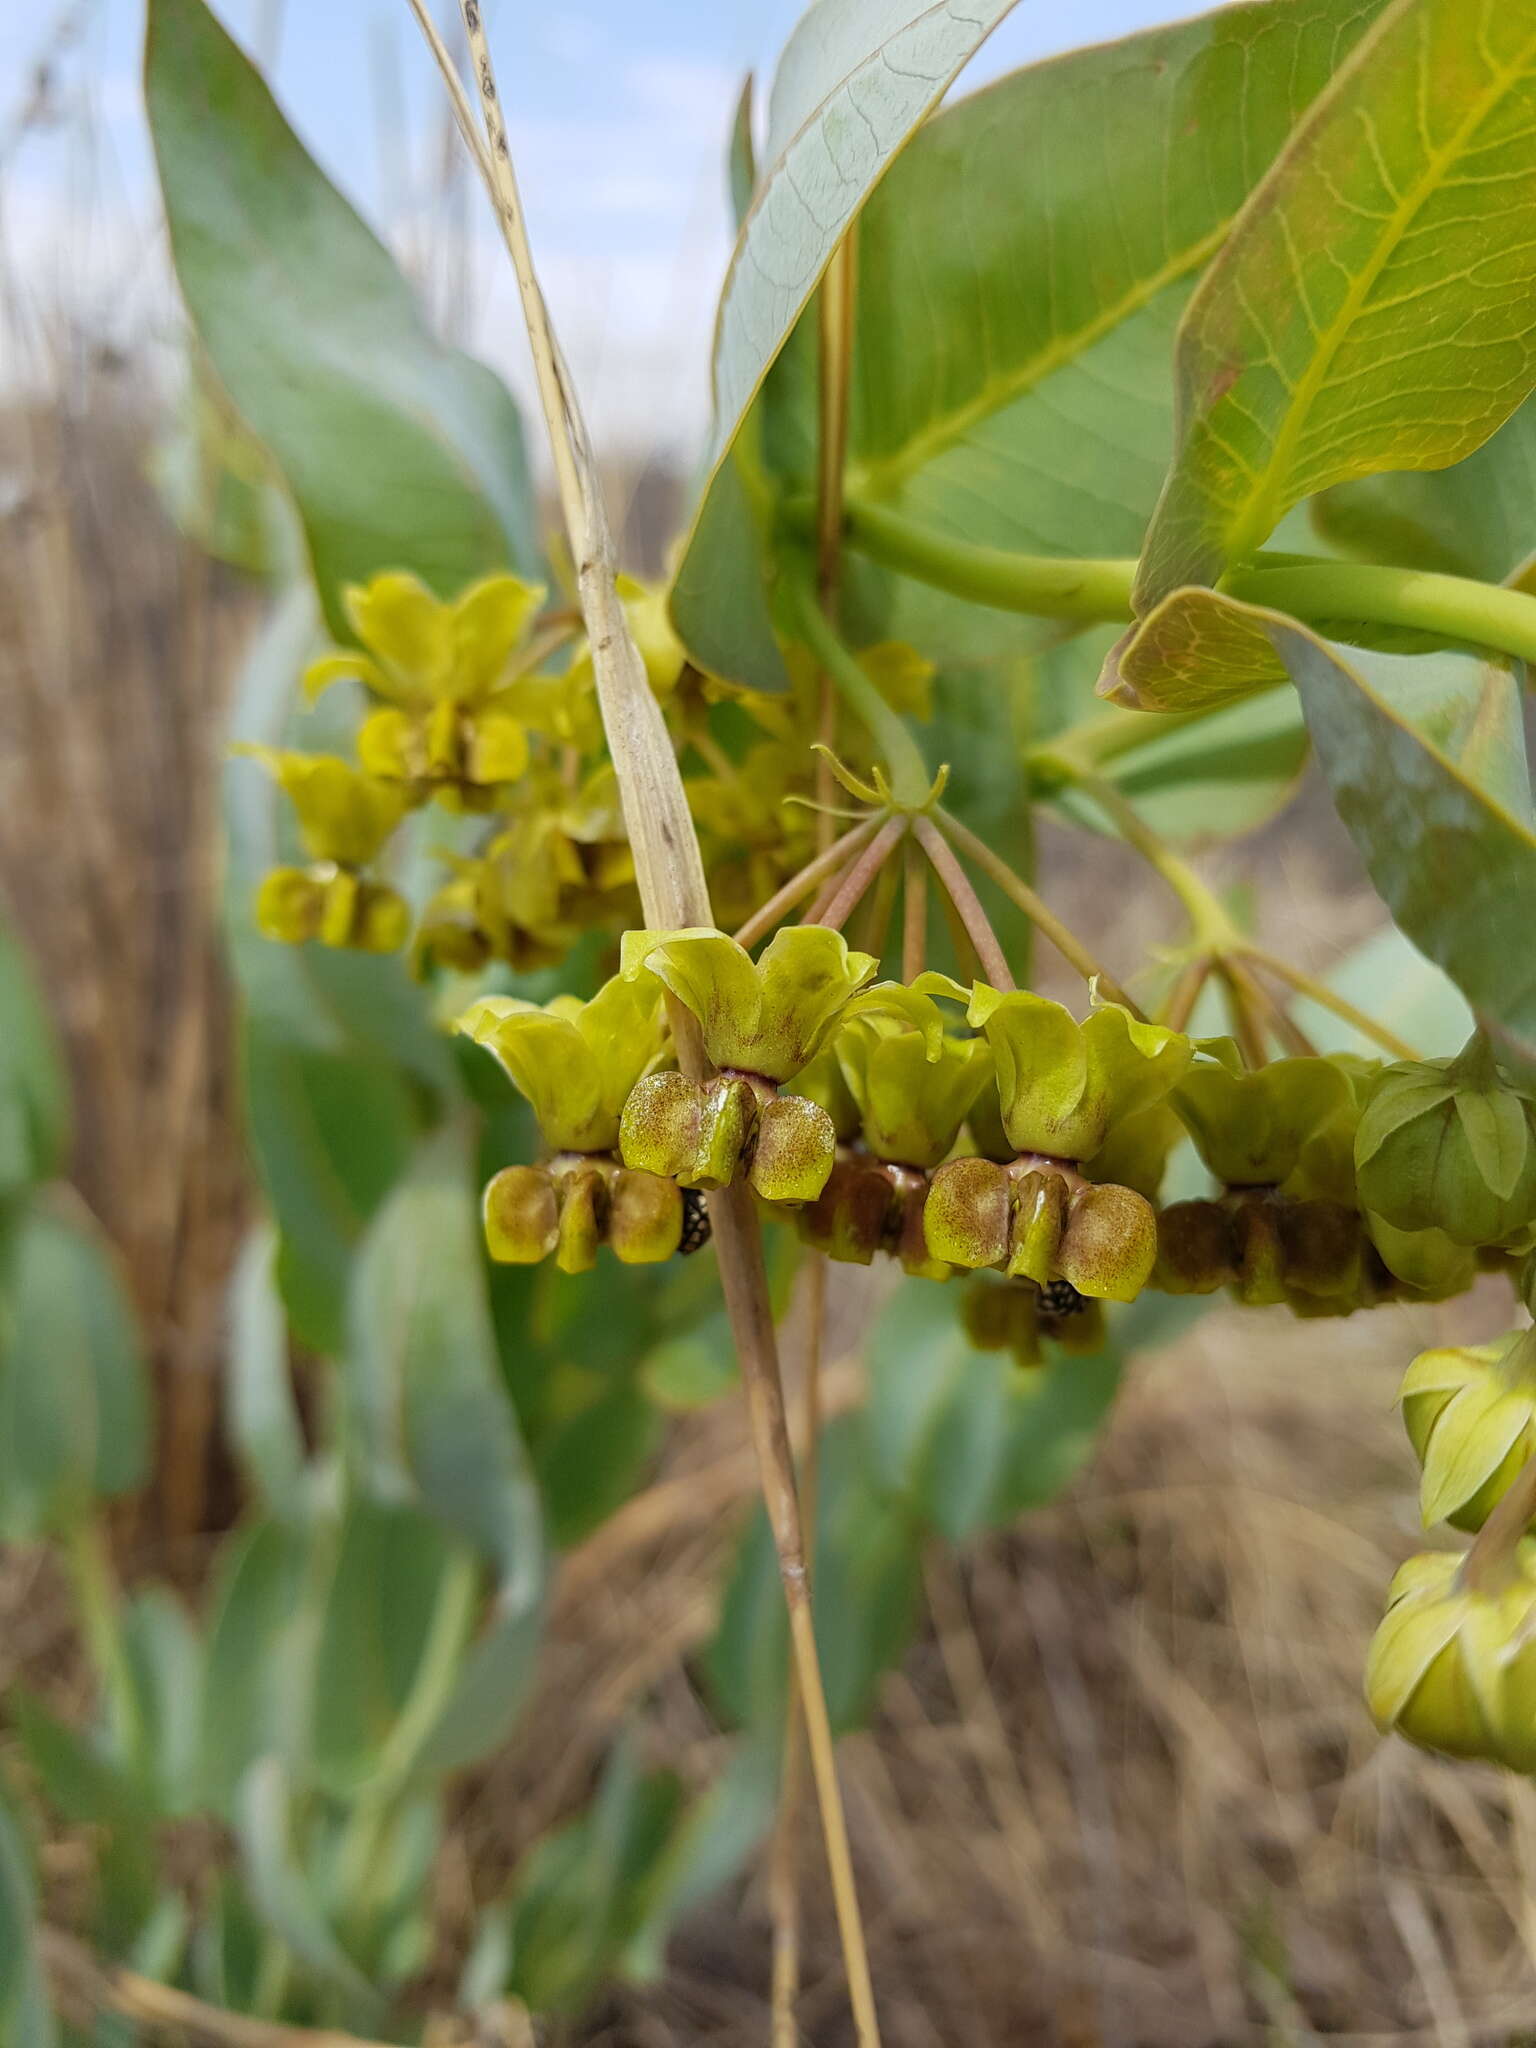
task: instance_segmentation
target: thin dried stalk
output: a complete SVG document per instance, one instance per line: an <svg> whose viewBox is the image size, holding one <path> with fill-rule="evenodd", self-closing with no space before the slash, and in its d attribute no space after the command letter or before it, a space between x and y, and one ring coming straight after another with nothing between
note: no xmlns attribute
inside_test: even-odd
<svg viewBox="0 0 1536 2048"><path fill-rule="evenodd" d="M619 786L644 914L650 927L704 926L713 922L700 852L672 745L616 591L616 557L579 401L556 339L536 275L479 0L460 1L489 149L474 152L485 173L519 288L597 682L600 709ZM875 2048L879 2032L810 1607L800 1515L757 1212L745 1187L736 1185L710 1195L710 1211L723 1289L741 1366L764 1497L776 1544L858 2039ZM680 1068L696 1077L709 1071L698 1028L690 1013L669 1005ZM462 131L472 128L463 87L419 0L409 0L448 84Z"/></svg>

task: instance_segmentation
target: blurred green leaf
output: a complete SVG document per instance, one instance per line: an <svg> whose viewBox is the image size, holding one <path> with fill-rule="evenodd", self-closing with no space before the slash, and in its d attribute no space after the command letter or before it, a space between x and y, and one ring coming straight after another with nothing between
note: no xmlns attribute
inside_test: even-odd
<svg viewBox="0 0 1536 2048"><path fill-rule="evenodd" d="M672 596L677 628L702 666L767 689L783 688L786 678L769 622L767 598L755 566L766 491L755 427L748 424L754 400L848 225L901 147L1014 0L974 0L970 13L951 0L818 0L799 20L782 54L770 93L765 146L721 294L713 360L714 414L704 487Z"/></svg>
<svg viewBox="0 0 1536 2048"><path fill-rule="evenodd" d="M776 1809L781 1746L776 1730L740 1738L714 1782L687 1806L659 1858L650 1884L643 1918L631 1934L621 1963L624 1976L641 1981L656 1981L663 1972L667 1939L680 1920L730 1882L750 1859L771 1827Z"/></svg>
<svg viewBox="0 0 1536 2048"><path fill-rule="evenodd" d="M278 1248L275 1233L264 1223L251 1230L242 1245L229 1286L227 1410L230 1444L264 1510L281 1520L299 1520L306 1509L309 1477L302 1427L291 1378L287 1325L274 1271Z"/></svg>
<svg viewBox="0 0 1536 2048"><path fill-rule="evenodd" d="M861 1724L869 1712L878 1678L904 1650L915 1622L922 1530L907 1505L874 1468L864 1417L840 1417L822 1435L815 1562L816 1632L832 1726L838 1733ZM749 1521L725 1587L718 1629L704 1659L711 1688L726 1719L745 1729L779 1727L784 1709L788 1645L784 1600L768 1521L759 1506Z"/></svg>
<svg viewBox="0 0 1536 2048"><path fill-rule="evenodd" d="M370 2021L381 2016L385 2003L341 1944L321 1907L294 1841L294 1791L279 1759L269 1756L252 1765L242 1781L236 1799L235 1826L250 1897L262 1919L310 1970L341 1995L347 2015L355 2021Z"/></svg>
<svg viewBox="0 0 1536 2048"><path fill-rule="evenodd" d="M271 1753L293 1764L308 1751L307 1712L316 1628L314 1619L322 1589L311 1538L307 1533L276 1521L257 1521L227 1537L214 1570L207 1639L199 1750L201 1799L221 1815L229 1815L237 1788L254 1760Z"/></svg>
<svg viewBox="0 0 1536 2048"><path fill-rule="evenodd" d="M1393 925L1387 923L1344 956L1322 977L1328 986L1368 1014L1377 1015L1428 1058L1454 1053L1464 1044L1475 1025L1470 1009L1457 987ZM1367 1057L1381 1057L1381 1047L1320 1005L1303 997L1294 1004L1294 1017L1321 1052L1348 1052Z"/></svg>
<svg viewBox="0 0 1536 2048"><path fill-rule="evenodd" d="M58 2048L58 2030L35 1942L36 1891L27 1848L3 1789L0 1785L0 2038L11 2048Z"/></svg>
<svg viewBox="0 0 1536 2048"><path fill-rule="evenodd" d="M19 942L0 925L0 1200L51 1177L60 1168L68 1138L68 1084L53 1030L29 964Z"/></svg>
<svg viewBox="0 0 1536 2048"><path fill-rule="evenodd" d="M303 574L303 544L273 465L260 444L242 427L193 351L185 385L152 451L149 469L162 501L178 529L213 558L254 577L269 578L289 569Z"/></svg>
<svg viewBox="0 0 1536 2048"><path fill-rule="evenodd" d="M447 1528L472 1544L495 1568L497 1589L490 1623L471 1651L460 1683L426 1749L429 1766L446 1769L483 1753L504 1737L528 1685L540 1621L546 1560L538 1497L512 1407L502 1384L486 1293L477 1206L471 1191L467 1147L449 1130L423 1151L415 1168L380 1211L357 1264L350 1306L345 1385L358 1451L376 1494L406 1488Z"/></svg>
<svg viewBox="0 0 1536 2048"><path fill-rule="evenodd" d="M192 1620L176 1597L165 1587L150 1586L134 1594L124 1605L122 1620L125 1655L139 1708L143 1748L139 1763L141 1778L152 1787L155 1803L166 1815L182 1817L195 1810L199 1802L199 1751L202 1716L202 1644Z"/></svg>
<svg viewBox="0 0 1536 2048"><path fill-rule="evenodd" d="M245 1001L241 1032L249 1142L281 1235L276 1271L284 1304L300 1339L322 1354L337 1355L344 1343L345 1301L353 1256L374 1211L405 1168L422 1127L458 1090L452 1060L427 1014L425 999L400 960L268 941L256 930L253 907L259 877L272 865L294 858L296 844L286 802L269 779L243 758L225 770L226 865L225 916L234 966ZM309 725L291 712L297 677L316 640L316 612L307 591L290 591L271 613L237 683L232 738L267 743L305 736Z"/></svg>
<svg viewBox="0 0 1536 2048"><path fill-rule="evenodd" d="M1118 1343L1093 1357L1058 1355L1043 1367L1021 1372L1008 1353L976 1352L964 1331L956 1289L909 1283L897 1295L876 1327L871 1350L870 1452L883 1484L908 1502L914 1515L955 1543L1054 1498L1085 1464L1118 1387L1124 1356Z"/></svg>
<svg viewBox="0 0 1536 2048"><path fill-rule="evenodd" d="M727 1316L717 1311L697 1328L663 1340L644 1356L638 1373L647 1397L666 1412L685 1413L711 1405L739 1382L739 1372Z"/></svg>
<svg viewBox="0 0 1536 2048"><path fill-rule="evenodd" d="M124 1494L143 1482L147 1465L149 1430L148 1390L139 1337L110 1248L81 1204L61 1193L57 1201L33 1203L16 1223L9 1245L11 1316L0 1357L0 1532L15 1542L61 1533L93 1510L95 1502Z"/></svg>
<svg viewBox="0 0 1536 2048"><path fill-rule="evenodd" d="M1529 0L1400 0L1345 62L1259 185L1189 307L1178 340L1179 446L1146 541L1135 604L1143 612L1185 584L1210 584L1261 546L1288 507L1311 494L1378 469L1435 469L1468 455L1510 415L1536 383L1536 334L1523 316L1536 272L1536 8Z"/></svg>
<svg viewBox="0 0 1536 2048"><path fill-rule="evenodd" d="M541 2014L574 2010L587 2000L613 1970L644 1923L663 1869L663 1857L678 1822L682 1787L670 1773L642 1773L632 1740L615 1745L591 1807L578 1819L537 1845L517 1874L510 1911L510 1990Z"/></svg>
<svg viewBox="0 0 1536 2048"><path fill-rule="evenodd" d="M350 1501L343 1514L337 1550L321 1612L313 1680L310 1760L318 1781L339 1798L349 1798L378 1782L391 1786L408 1773L457 1678L478 1601L478 1570L471 1550L428 1514L406 1502L382 1502L362 1496Z"/></svg>
<svg viewBox="0 0 1536 2048"><path fill-rule="evenodd" d="M1536 404L1528 400L1476 452L1445 468L1431 471L1394 471L1338 485L1312 501L1312 517L1324 538L1360 559L1500 582L1510 579L1536 555Z"/></svg>
<svg viewBox="0 0 1536 2048"><path fill-rule="evenodd" d="M1531 912L1536 900L1536 835L1527 819L1502 806L1360 674L1300 627L1271 623L1267 629L1295 684L1339 812L1391 914L1410 940L1446 971L1519 1069L1536 1075L1536 954L1530 944Z"/></svg>
<svg viewBox="0 0 1536 2048"><path fill-rule="evenodd" d="M633 1379L625 1378L602 1387L597 1398L544 1434L534 1460L552 1542L562 1549L576 1543L629 1498L654 1453L660 1432L660 1416Z"/></svg>
<svg viewBox="0 0 1536 2048"><path fill-rule="evenodd" d="M37 1698L18 1686L7 1695L7 1710L45 1800L66 1823L96 1829L93 1931L111 1947L120 1951L137 1933L152 1910L156 1895L155 1825L164 1815L149 1787L121 1762L108 1756L92 1739L58 1718Z"/></svg>
<svg viewBox="0 0 1536 2048"><path fill-rule="evenodd" d="M345 632L340 590L385 569L414 569L441 597L498 568L533 569L538 554L519 415L504 387L488 369L434 339L394 261L303 150L255 69L200 0L150 0L146 46L146 98L177 275L200 340L239 414L272 453L298 508L331 630Z"/></svg>

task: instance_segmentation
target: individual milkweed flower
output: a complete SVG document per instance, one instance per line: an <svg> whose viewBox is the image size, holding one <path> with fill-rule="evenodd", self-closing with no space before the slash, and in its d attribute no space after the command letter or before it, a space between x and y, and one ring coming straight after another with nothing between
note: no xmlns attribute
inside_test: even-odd
<svg viewBox="0 0 1536 2048"><path fill-rule="evenodd" d="M1060 1279L1086 1298L1133 1301L1151 1276L1157 1255L1157 1219L1147 1199L1125 1186L1088 1183L1072 1168L1052 1159L1024 1155L1005 1165L978 1156L949 1160L932 1174L924 1214L926 1243L933 1259L968 1270L994 1268L1043 1288Z"/></svg>
<svg viewBox="0 0 1536 2048"><path fill-rule="evenodd" d="M409 907L393 888L367 879L359 872L375 859L403 817L408 804L403 791L372 779L341 758L244 744L235 750L259 760L292 800L301 839L314 864L307 868L280 866L263 877L256 901L257 925L267 936L292 944L315 938L330 946L381 952L393 951L403 944L410 930Z"/></svg>
<svg viewBox="0 0 1536 2048"><path fill-rule="evenodd" d="M600 1246L606 1243L624 1264L656 1263L682 1249L687 1218L683 1194L674 1181L621 1166L617 1160L603 1154L561 1153L542 1165L508 1165L491 1178L483 1194L483 1214L487 1248L492 1261L509 1264L532 1264L552 1255L561 1271L572 1274L592 1269Z"/></svg>
<svg viewBox="0 0 1536 2048"><path fill-rule="evenodd" d="M1486 1345L1437 1348L1421 1353L1408 1367L1399 1396L1405 1427L1422 1468L1421 1513L1426 1527L1441 1519L1466 1532L1478 1530L1536 1449L1536 1332L1526 1328Z"/></svg>
<svg viewBox="0 0 1536 2048"><path fill-rule="evenodd" d="M716 930L698 928L624 934L621 972L631 977L652 974L699 1020L706 1057L719 1069L759 1076L776 1085L792 1080L832 1037L851 998L872 979L878 964L872 955L850 951L842 934L815 925L780 928L756 962L739 942Z"/></svg>
<svg viewBox="0 0 1536 2048"><path fill-rule="evenodd" d="M1536 1225L1536 1100L1503 1079L1486 1039L1479 1032L1455 1059L1398 1063L1382 1070L1363 1109L1356 1136L1355 1159L1362 1204L1399 1230L1438 1229L1463 1246L1525 1245Z"/></svg>
<svg viewBox="0 0 1536 2048"><path fill-rule="evenodd" d="M1387 1610L1370 1647L1365 1682L1367 1705L1382 1732L1397 1732L1418 1746L1456 1757L1492 1760L1524 1773L1536 1768L1536 1558L1529 1543L1524 1543L1482 1586L1472 1581L1468 1559L1441 1552L1409 1558L1392 1580Z"/></svg>
<svg viewBox="0 0 1536 2048"><path fill-rule="evenodd" d="M981 1029L994 1055L1001 1121L1014 1151L1081 1161L1100 1151L1118 1120L1163 1100L1190 1066L1195 1049L1183 1034L1140 1021L1119 1005L1102 1005L1079 1024L1063 1006L1028 991L999 992L979 982L971 990L967 1014L971 1024Z"/></svg>
<svg viewBox="0 0 1536 2048"><path fill-rule="evenodd" d="M626 1107L620 1144L627 1164L670 1175L687 1187L718 1189L745 1173L764 1200L798 1204L816 1199L825 1186L836 1155L836 1133L828 1113L807 1097L779 1092L829 1041L853 996L874 975L875 959L849 951L841 935L813 925L780 930L756 963L738 942L715 930L626 933L621 956L625 975L660 981L698 1019L705 1053L719 1074L703 1083L680 1074L656 1075L635 1089Z"/></svg>
<svg viewBox="0 0 1536 2048"><path fill-rule="evenodd" d="M545 591L506 573L476 581L450 602L440 600L412 573L393 571L343 590L343 606L365 652L335 650L309 665L303 682L312 697L341 677L357 678L384 704L365 720L358 733L358 758L371 774L426 790L467 808L486 808L494 801L497 787L517 780L526 770L530 752L524 723L509 707L506 695L519 676L518 656L538 657L525 643Z"/></svg>
<svg viewBox="0 0 1536 2048"><path fill-rule="evenodd" d="M489 1050L534 1110L546 1145L553 1152L609 1153L618 1145L623 1106L639 1079L662 1059L664 1042L656 990L620 975L606 982L589 1001L562 994L543 1007L510 997L488 996L471 1003L456 1027Z"/></svg>
<svg viewBox="0 0 1536 2048"><path fill-rule="evenodd" d="M981 1039L958 1039L944 1032L942 1014L929 997L902 989L903 1009L885 1008L878 987L855 999L858 1013L842 1026L833 1048L859 1112L864 1145L879 1159L922 1170L937 1166L952 1149L960 1128L977 1097L992 1078L992 1053Z"/></svg>
<svg viewBox="0 0 1536 2048"><path fill-rule="evenodd" d="M1315 1056L1283 1058L1249 1071L1233 1040L1206 1040L1171 1095L1172 1103L1213 1176L1227 1186L1279 1186L1294 1173L1309 1140L1344 1111L1351 1098L1348 1076L1331 1059Z"/></svg>

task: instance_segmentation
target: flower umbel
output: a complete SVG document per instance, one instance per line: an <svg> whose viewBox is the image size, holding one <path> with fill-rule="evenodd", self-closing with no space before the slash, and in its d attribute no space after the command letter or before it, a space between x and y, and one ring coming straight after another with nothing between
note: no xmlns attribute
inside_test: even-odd
<svg viewBox="0 0 1536 2048"><path fill-rule="evenodd" d="M309 665L304 686L313 697L341 677L358 678L384 705L369 716L358 733L359 758L371 774L451 796L469 807L482 808L497 786L517 780L527 766L529 750L525 727L501 699L521 672L517 661L545 592L506 573L473 583L452 602L441 601L413 574L391 570L342 593L348 617L365 652L334 651Z"/></svg>

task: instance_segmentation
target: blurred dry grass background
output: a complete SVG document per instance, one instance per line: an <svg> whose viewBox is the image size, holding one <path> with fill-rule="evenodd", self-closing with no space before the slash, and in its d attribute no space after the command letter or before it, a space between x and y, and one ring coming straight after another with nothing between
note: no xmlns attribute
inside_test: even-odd
<svg viewBox="0 0 1536 2048"><path fill-rule="evenodd" d="M1393 1566L1416 1544L1411 1463L1390 1403L1403 1360L1435 1337L1488 1335L1506 1319L1506 1297L1491 1284L1469 1303L1326 1325L1215 1312L1174 1348L1139 1362L1094 1464L1066 1502L958 1558L933 1556L922 1640L883 1688L876 1726L842 1745L849 1804L889 2048L1201 2048L1201 2044L1432 2043L1451 2048L1536 2039L1536 1789L1492 1770L1449 1767L1375 1738L1358 1695L1363 1652ZM225 684L259 610L256 594L177 535L145 474L157 413L145 366L12 299L2 280L0 326L25 359L27 394L0 407L0 899L36 958L70 1056L77 1108L75 1177L123 1257L152 1344L163 1418L157 1489L123 1539L130 1561L191 1576L206 1535L235 1505L216 1445L223 1289L248 1203L217 930L217 790ZM579 1804L619 1724L639 1713L653 1756L704 1782L720 1743L689 1671L753 1474L739 1415L728 1409L679 1425L653 1490L565 1563L539 1695L516 1746L472 1786L436 1881L445 1953L461 1941L471 1910L536 1835ZM621 1991L560 2041L621 2048L746 2048L767 2038L767 1909L753 1878L686 1924L663 1985ZM1257 884L1271 939L1321 966L1378 917L1316 791L1225 863ZM1157 916L1130 856L1048 831L1044 881L1116 961L1131 958ZM67 1667L67 1615L38 1560L14 1555L0 1570L0 1677ZM807 1828L807 2041L828 2048L850 2041L817 1847ZM676 487L653 475L633 491L632 556L655 563ZM842 1364L833 1396L856 1398L857 1366Z"/></svg>

